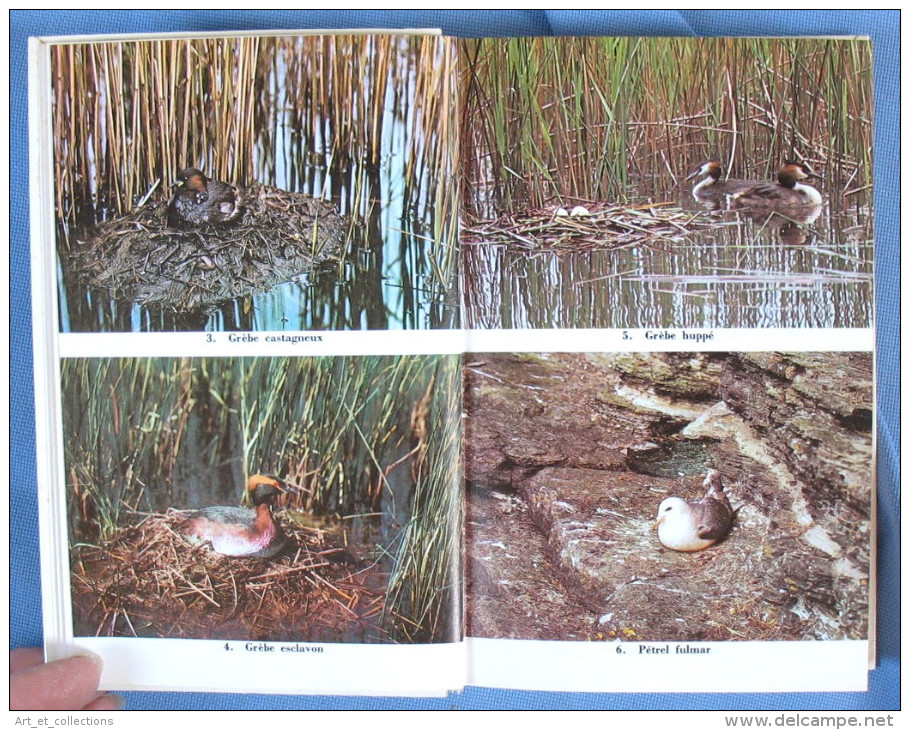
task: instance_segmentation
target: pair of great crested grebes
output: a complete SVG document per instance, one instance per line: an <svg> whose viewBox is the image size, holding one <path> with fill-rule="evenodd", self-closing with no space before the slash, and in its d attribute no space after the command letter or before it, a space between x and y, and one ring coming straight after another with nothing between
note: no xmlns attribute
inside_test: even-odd
<svg viewBox="0 0 910 730"><path fill-rule="evenodd" d="M776 182L763 182L734 179L722 179L723 169L717 160L712 159L700 164L685 180L699 179L692 189L692 195L697 201L731 208L769 210L820 206L823 201L819 190L802 182L807 179L821 179L807 164L788 160L778 170Z"/></svg>

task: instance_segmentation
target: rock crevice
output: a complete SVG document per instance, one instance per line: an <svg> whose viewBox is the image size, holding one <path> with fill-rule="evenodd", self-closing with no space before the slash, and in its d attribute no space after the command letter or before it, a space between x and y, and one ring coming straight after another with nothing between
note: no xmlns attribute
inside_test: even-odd
<svg viewBox="0 0 910 730"><path fill-rule="evenodd" d="M725 640L863 638L867 632L872 447L869 419L855 415L872 412L871 357L864 353L490 355L466 365L466 476L468 484L469 628L470 635L560 639ZM699 497L707 468L719 469L737 516L730 534L720 544L697 553L676 553L661 546L651 526L658 505L665 496ZM505 548L488 549L495 537Z"/></svg>

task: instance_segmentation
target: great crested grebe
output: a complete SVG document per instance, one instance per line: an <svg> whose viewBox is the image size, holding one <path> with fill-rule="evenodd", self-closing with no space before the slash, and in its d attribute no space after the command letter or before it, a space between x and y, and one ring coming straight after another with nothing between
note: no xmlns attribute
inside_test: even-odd
<svg viewBox="0 0 910 730"><path fill-rule="evenodd" d="M176 528L192 544L209 545L214 552L229 556L255 558L270 558L281 552L285 543L284 535L272 516L270 504L279 494L287 491L284 482L274 475L255 475L249 478L247 489L256 510L230 506L217 506L207 507L192 513Z"/></svg>
<svg viewBox="0 0 910 730"><path fill-rule="evenodd" d="M824 200L817 189L799 181L812 178L822 179L806 164L788 160L779 169L776 183L766 183L754 186L730 196L729 200L732 207L743 208L775 209L806 206L820 206Z"/></svg>
<svg viewBox="0 0 910 730"><path fill-rule="evenodd" d="M688 500L678 497L668 497L660 503L654 529L658 529L658 538L663 545L675 551L692 552L704 549L716 543L726 535L732 525L734 512L726 496L719 472L712 469L707 472L703 485L707 488L704 499Z"/></svg>
<svg viewBox="0 0 910 730"><path fill-rule="evenodd" d="M728 196L755 186L758 182L735 179L721 180L723 168L715 158L702 163L686 177L686 182L695 178L700 178L698 182L694 185L691 192L693 197L700 202L714 202L725 204Z"/></svg>
<svg viewBox="0 0 910 730"><path fill-rule="evenodd" d="M238 218L242 211L237 202L237 192L234 187L223 182L208 179L198 168L186 168L178 173L174 186L178 188L168 206L168 226L174 228L191 228L206 225L214 225L230 223Z"/></svg>

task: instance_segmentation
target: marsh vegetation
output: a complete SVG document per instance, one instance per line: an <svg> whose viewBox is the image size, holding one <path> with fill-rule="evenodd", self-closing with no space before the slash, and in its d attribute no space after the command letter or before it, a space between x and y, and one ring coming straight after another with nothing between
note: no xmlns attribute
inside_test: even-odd
<svg viewBox="0 0 910 730"><path fill-rule="evenodd" d="M872 85L870 44L857 39L534 38L467 41L460 52L461 140L463 223L470 229L552 213L558 207L599 204L630 214L648 205L675 205L696 217L736 225L692 226L678 235L628 244L603 235L598 251L588 247L527 252L494 236L464 246L465 321L470 327L642 327L662 325L717 327L774 326L870 326L872 315ZM704 211L694 203L684 179L701 161L716 157L732 178L769 181L784 158L803 159L824 176L819 186L827 203L815 216L752 217L723 211Z"/></svg>
<svg viewBox="0 0 910 730"><path fill-rule="evenodd" d="M64 443L71 547L75 550L74 573L82 569L85 546L119 551L133 563L152 547L136 535L149 516L164 515L169 508L188 509L217 504L238 505L250 473L276 473L296 487L296 493L281 498L279 520L306 533L296 543L306 549L284 567L311 577L324 567L313 555L336 547L351 554L353 563L371 573L360 588L384 599L363 628L360 640L451 641L460 633L459 521L460 501L459 358L442 357L69 359L62 361ZM172 567L199 562L188 545L178 546L167 554L179 554ZM152 606L155 597L123 585L123 591ZM220 559L234 576L237 560ZM275 572L274 566L263 560L259 572ZM135 536L124 547L123 529ZM186 600L203 601L194 590ZM167 569L171 563L157 561L156 568ZM160 531L161 544L173 544ZM106 593L95 586L88 595ZM228 596L233 581L224 579Z"/></svg>
<svg viewBox="0 0 910 730"><path fill-rule="evenodd" d="M363 36L258 37L61 45L52 49L54 177L59 252L65 273L61 301L63 327L71 331L211 329L368 329L450 327L457 321L454 190L449 182L455 163L453 68L452 48L439 37ZM224 302L191 319L164 308L119 301L88 286L68 264L80 241L98 222L125 215L145 201L164 201L178 169L197 165L213 178L243 187L255 182L333 202L339 213L356 224L350 243L333 264L314 268L279 287Z"/></svg>

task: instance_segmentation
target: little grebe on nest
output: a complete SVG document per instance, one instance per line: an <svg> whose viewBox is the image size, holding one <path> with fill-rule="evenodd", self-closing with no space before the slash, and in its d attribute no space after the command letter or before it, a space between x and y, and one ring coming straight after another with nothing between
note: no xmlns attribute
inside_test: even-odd
<svg viewBox="0 0 910 730"><path fill-rule="evenodd" d="M173 187L178 188L168 206L167 225L174 228L190 228L210 224L227 224L239 218L242 212L237 202L237 190L232 186L220 181L208 179L198 168L186 168L179 173Z"/></svg>

